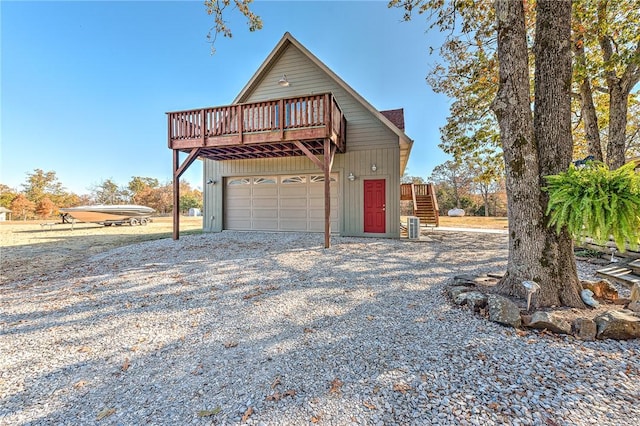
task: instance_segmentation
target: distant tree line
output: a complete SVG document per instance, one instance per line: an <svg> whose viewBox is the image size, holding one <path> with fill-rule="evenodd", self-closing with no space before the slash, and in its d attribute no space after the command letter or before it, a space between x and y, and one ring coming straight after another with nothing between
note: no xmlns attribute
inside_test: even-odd
<svg viewBox="0 0 640 426"><path fill-rule="evenodd" d="M39 168L28 174L26 179L19 190L0 183L0 206L10 209L13 214L13 218L24 220L38 218L44 219L57 215L60 208L97 204L137 204L154 208L160 215L169 213L173 211L172 182L161 184L157 178L133 176L126 186L119 185L111 179L106 179L91 186L89 194L80 195L67 191L57 177L55 171L45 172ZM180 181L180 211L185 213L191 208L202 208L203 199L201 190L192 188L188 182Z"/></svg>

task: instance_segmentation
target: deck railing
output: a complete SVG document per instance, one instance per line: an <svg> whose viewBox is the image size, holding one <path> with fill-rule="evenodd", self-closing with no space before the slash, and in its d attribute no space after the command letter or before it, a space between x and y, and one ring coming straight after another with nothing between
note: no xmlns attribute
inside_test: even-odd
<svg viewBox="0 0 640 426"><path fill-rule="evenodd" d="M285 131L298 129L326 127L328 137L332 131L344 144L346 121L340 108L332 94L322 94L249 103L175 112L168 113L169 125L169 137L170 141L201 139L224 136L239 135L241 139L243 134L265 132L274 132L278 131L283 135Z"/></svg>

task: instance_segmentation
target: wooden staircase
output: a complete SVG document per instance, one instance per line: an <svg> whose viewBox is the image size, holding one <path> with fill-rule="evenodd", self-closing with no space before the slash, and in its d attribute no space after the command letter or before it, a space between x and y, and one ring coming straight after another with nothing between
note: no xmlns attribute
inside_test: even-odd
<svg viewBox="0 0 640 426"><path fill-rule="evenodd" d="M435 194L435 190L432 184L401 184L401 200L413 201L413 215L419 217L421 225L439 226L439 216L437 200Z"/></svg>
<svg viewBox="0 0 640 426"><path fill-rule="evenodd" d="M623 264L619 266L610 266L596 271L596 275L603 278L609 279L630 287L635 283L640 283L640 259L637 259L627 264Z"/></svg>

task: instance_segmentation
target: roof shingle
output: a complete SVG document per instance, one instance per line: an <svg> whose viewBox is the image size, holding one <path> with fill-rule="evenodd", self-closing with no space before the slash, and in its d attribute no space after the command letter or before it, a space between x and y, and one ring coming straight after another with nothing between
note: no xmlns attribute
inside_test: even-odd
<svg viewBox="0 0 640 426"><path fill-rule="evenodd" d="M404 124L404 114L403 107L399 109L380 111L381 115L382 114L397 127L404 132L405 127Z"/></svg>

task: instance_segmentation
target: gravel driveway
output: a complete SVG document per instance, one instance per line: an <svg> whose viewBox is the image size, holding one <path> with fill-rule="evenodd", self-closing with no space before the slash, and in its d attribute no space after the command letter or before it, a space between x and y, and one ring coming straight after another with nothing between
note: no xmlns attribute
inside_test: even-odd
<svg viewBox="0 0 640 426"><path fill-rule="evenodd" d="M322 249L323 235L225 232L143 243L112 250L60 271L0 286L0 425L43 424L137 425L142 424L316 424L323 425L458 424L621 425L640 424L640 341L584 342L501 327L448 303L442 291L454 274L504 270L506 259L506 235L438 232L423 242L333 237L331 250Z"/></svg>

